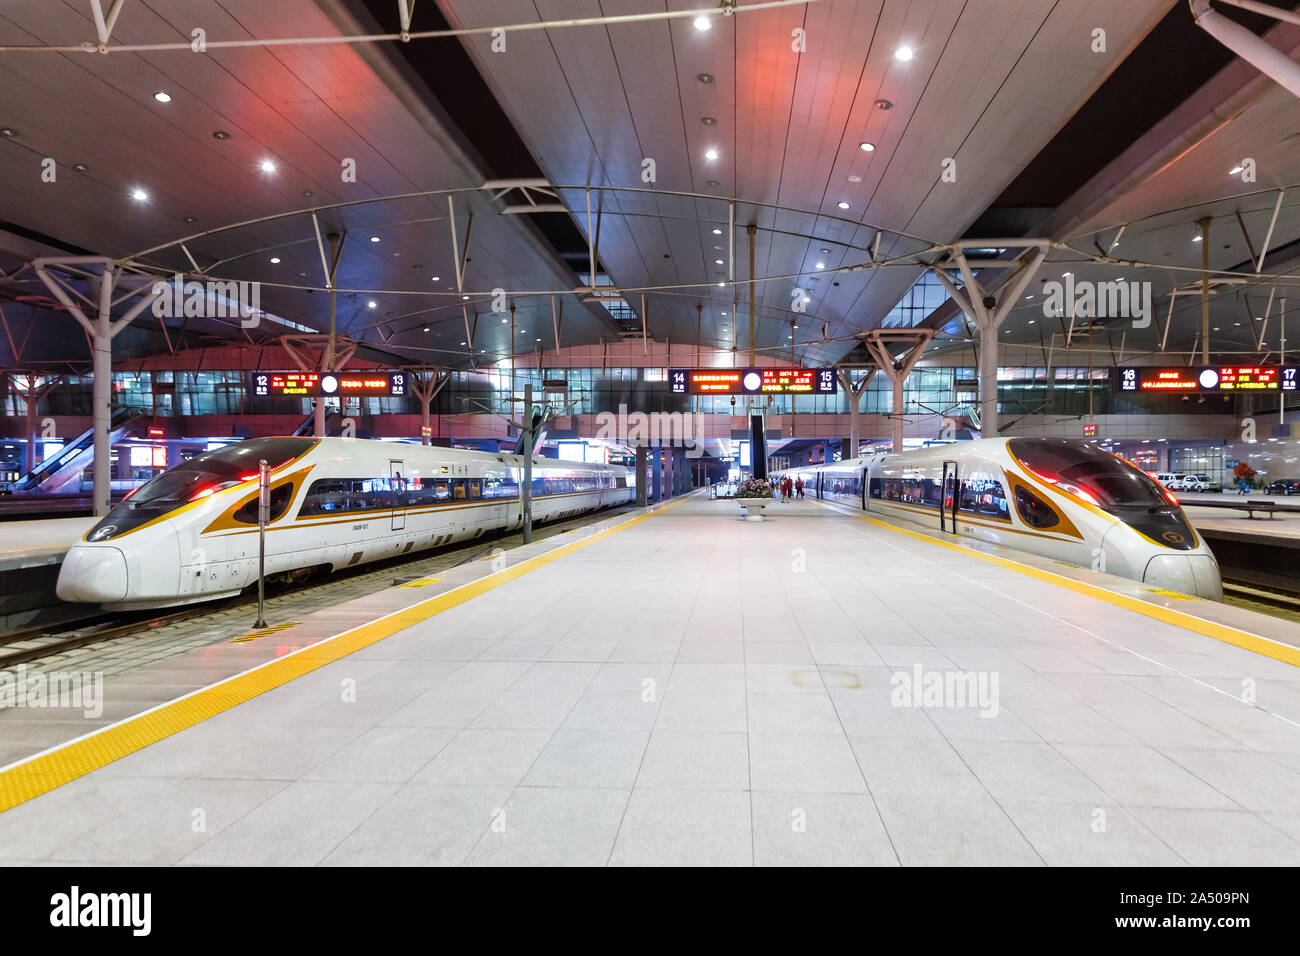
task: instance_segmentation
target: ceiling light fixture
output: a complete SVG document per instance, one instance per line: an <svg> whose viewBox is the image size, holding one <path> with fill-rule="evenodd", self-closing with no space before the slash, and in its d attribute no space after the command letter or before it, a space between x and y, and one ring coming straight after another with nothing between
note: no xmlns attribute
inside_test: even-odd
<svg viewBox="0 0 1300 956"><path fill-rule="evenodd" d="M850 204L846 201L841 201L837 204L840 209L846 210L850 208Z"/></svg>
<svg viewBox="0 0 1300 956"><path fill-rule="evenodd" d="M907 62L912 60L914 55L912 48L908 46L904 45L897 48L894 53L895 59L901 62Z"/></svg>
<svg viewBox="0 0 1300 956"><path fill-rule="evenodd" d="M714 82L714 78L713 75L706 73L697 74L697 80L703 84L710 84Z"/></svg>
<svg viewBox="0 0 1300 956"><path fill-rule="evenodd" d="M148 196L147 192L139 188L134 188L131 193L131 197L138 202L143 202L148 200Z"/></svg>
<svg viewBox="0 0 1300 956"><path fill-rule="evenodd" d="M373 309L377 307L377 303L373 300L369 300L367 304L368 308Z"/></svg>
<svg viewBox="0 0 1300 956"><path fill-rule="evenodd" d="M282 260L278 257L271 257L270 262L273 264L279 264Z"/></svg>
<svg viewBox="0 0 1300 956"><path fill-rule="evenodd" d="M440 281L440 276L433 276L432 278L431 276L431 281L436 282Z"/></svg>
<svg viewBox="0 0 1300 956"><path fill-rule="evenodd" d="M718 150L711 148L705 151L705 158L710 161L714 161L718 159Z"/></svg>
<svg viewBox="0 0 1300 956"><path fill-rule="evenodd" d="M212 133L213 138L224 141L230 138L230 133L223 130L217 130Z"/></svg>
<svg viewBox="0 0 1300 956"><path fill-rule="evenodd" d="M815 265L816 268L820 270L825 268L825 262L817 262Z"/></svg>
<svg viewBox="0 0 1300 956"><path fill-rule="evenodd" d="M860 149L865 152L871 152L875 150L875 145L869 142L861 142L860 145Z"/></svg>
<svg viewBox="0 0 1300 956"><path fill-rule="evenodd" d="M1243 171L1244 167L1240 165L1236 165L1231 171L1230 169L1229 175L1237 175Z"/></svg>
<svg viewBox="0 0 1300 956"><path fill-rule="evenodd" d="M83 172L87 171L88 167L85 163L77 163L72 166L73 170L79 172Z"/></svg>
<svg viewBox="0 0 1300 956"><path fill-rule="evenodd" d="M709 17L703 16L698 16L693 22L695 29L702 32L707 31L711 29L711 21Z"/></svg>
<svg viewBox="0 0 1300 956"><path fill-rule="evenodd" d="M715 228L711 231L715 235L721 235L723 231L719 228Z"/></svg>
<svg viewBox="0 0 1300 956"><path fill-rule="evenodd" d="M370 242L375 243L381 242L380 241L380 237L376 236L371 236L370 238Z"/></svg>
<svg viewBox="0 0 1300 956"><path fill-rule="evenodd" d="M271 159L264 159L260 164L261 171L265 173L274 173L276 170L276 164Z"/></svg>
<svg viewBox="0 0 1300 956"><path fill-rule="evenodd" d="M717 121L714 117L709 116L705 116L700 119L702 123L707 126L711 126L716 125Z"/></svg>
<svg viewBox="0 0 1300 956"><path fill-rule="evenodd" d="M165 104L171 102L172 98L170 94L164 91L158 91L153 94L153 97L157 102Z"/></svg>

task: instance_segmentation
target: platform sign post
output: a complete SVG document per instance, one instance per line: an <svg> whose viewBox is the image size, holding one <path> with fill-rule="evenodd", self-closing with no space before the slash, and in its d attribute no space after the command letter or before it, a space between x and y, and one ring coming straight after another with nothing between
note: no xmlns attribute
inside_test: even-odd
<svg viewBox="0 0 1300 956"><path fill-rule="evenodd" d="M532 457L534 442L533 426L532 383L526 383L524 390L524 413L523 418L524 444L523 448L524 456L521 491L522 521L522 540L525 545L531 543L532 535L531 495Z"/></svg>
<svg viewBox="0 0 1300 956"><path fill-rule="evenodd" d="M259 490L258 497L259 558L258 569L258 613L254 627L259 629L267 627L264 617L265 577L265 532L269 517L270 504L269 471L268 462L264 459L259 461L258 486Z"/></svg>

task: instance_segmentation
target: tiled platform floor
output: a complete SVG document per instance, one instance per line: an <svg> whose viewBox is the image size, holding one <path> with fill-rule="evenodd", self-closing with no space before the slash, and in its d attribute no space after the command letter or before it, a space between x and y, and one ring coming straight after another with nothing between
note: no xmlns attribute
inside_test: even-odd
<svg viewBox="0 0 1300 956"><path fill-rule="evenodd" d="M213 864L1300 864L1300 670L981 560L883 529L810 501L772 506L764 523L739 521L735 504L698 496L0 816L0 859L10 862ZM996 706L900 706L896 685L920 667L921 678L965 671L997 687Z"/></svg>

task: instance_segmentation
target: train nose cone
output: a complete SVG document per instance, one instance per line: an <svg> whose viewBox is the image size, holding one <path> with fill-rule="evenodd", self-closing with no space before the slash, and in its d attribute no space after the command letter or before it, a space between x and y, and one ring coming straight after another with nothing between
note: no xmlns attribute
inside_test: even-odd
<svg viewBox="0 0 1300 956"><path fill-rule="evenodd" d="M119 548L106 546L89 547L77 545L70 548L61 565L56 587L57 596L63 601L89 603L110 603L124 600L128 592L128 576L125 556Z"/></svg>
<svg viewBox="0 0 1300 956"><path fill-rule="evenodd" d="M1222 600L1223 594L1220 572L1214 558L1207 554L1171 554L1152 557L1147 565L1143 578L1145 584L1217 601Z"/></svg>

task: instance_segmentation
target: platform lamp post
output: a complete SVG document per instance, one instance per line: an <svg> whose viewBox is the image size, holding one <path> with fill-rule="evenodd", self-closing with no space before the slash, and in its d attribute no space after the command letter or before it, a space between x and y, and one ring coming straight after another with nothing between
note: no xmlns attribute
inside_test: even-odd
<svg viewBox="0 0 1300 956"><path fill-rule="evenodd" d="M258 483L258 522L259 544L258 575L258 604L257 619L253 628L260 629L268 627L264 617L265 579L265 538L266 526L269 520L270 500L269 478L270 470L267 460L261 458L259 462Z"/></svg>
<svg viewBox="0 0 1300 956"><path fill-rule="evenodd" d="M521 493L522 521L522 539L524 544L531 544L532 536L531 489L533 441L532 383L528 382L524 389L523 450L524 456Z"/></svg>

